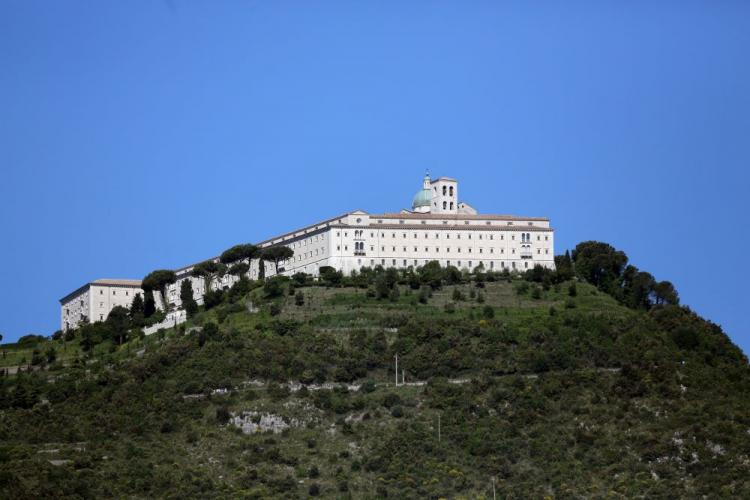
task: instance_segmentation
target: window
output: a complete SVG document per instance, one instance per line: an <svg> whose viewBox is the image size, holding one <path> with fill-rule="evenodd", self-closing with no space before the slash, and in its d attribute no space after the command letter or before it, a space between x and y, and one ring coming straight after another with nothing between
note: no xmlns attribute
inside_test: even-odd
<svg viewBox="0 0 750 500"><path fill-rule="evenodd" d="M100 290L100 295L103 295L103 290Z"/></svg>
<svg viewBox="0 0 750 500"><path fill-rule="evenodd" d="M337 238L338 237L340 236L340 232L337 231L336 234Z"/></svg>
<svg viewBox="0 0 750 500"><path fill-rule="evenodd" d="M446 195L447 187L445 186L442 187L442 193L444 197Z"/></svg>
<svg viewBox="0 0 750 500"><path fill-rule="evenodd" d="M450 210L453 210L454 206L454 203L452 202L450 202Z"/></svg>
<svg viewBox="0 0 750 500"><path fill-rule="evenodd" d="M449 196L451 196L451 198L454 194L454 190L453 186L450 186L449 189ZM452 203L450 204L452 205ZM452 206L450 207L452 208Z"/></svg>
<svg viewBox="0 0 750 500"><path fill-rule="evenodd" d="M113 295L116 295L116 290L113 290Z"/></svg>
<svg viewBox="0 0 750 500"><path fill-rule="evenodd" d="M403 224L406 222L403 220L399 220L399 224Z"/></svg>
<svg viewBox="0 0 750 500"><path fill-rule="evenodd" d="M447 203L448 202L444 201L442 203L442 208L445 210L447 207Z"/></svg>

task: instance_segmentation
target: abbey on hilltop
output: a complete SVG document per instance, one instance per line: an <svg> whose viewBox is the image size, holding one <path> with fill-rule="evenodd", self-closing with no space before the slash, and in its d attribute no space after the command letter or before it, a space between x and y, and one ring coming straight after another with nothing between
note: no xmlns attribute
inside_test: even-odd
<svg viewBox="0 0 750 500"><path fill-rule="evenodd" d="M371 214L358 209L257 243L259 247L285 245L295 252L290 259L279 263L278 274L289 275L299 272L317 275L321 267L329 266L348 274L367 266L404 268L421 266L432 260L444 265L470 270L480 266L489 271L524 271L538 265L554 269L554 234L549 218L478 214L473 207L458 198L458 181L444 176L433 180L426 174L421 188L414 196L411 209L404 209L397 213ZM129 305L135 293L140 292L140 282L136 280L98 280L85 285L61 299L61 326L63 330L76 327L82 320L95 321L104 320L115 305ZM190 280L196 300L201 304L205 289L204 279L191 276L194 264L176 270L177 282L168 287L166 301L171 308L180 308L179 290L182 280ZM230 274L214 279L212 289L230 287L238 278ZM258 260L250 263L249 277L257 280L259 272ZM276 267L265 265L266 276L274 276Z"/></svg>

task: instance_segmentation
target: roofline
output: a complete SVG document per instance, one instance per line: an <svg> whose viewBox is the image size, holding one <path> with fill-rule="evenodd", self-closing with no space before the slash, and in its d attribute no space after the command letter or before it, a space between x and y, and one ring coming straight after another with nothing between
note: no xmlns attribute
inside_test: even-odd
<svg viewBox="0 0 750 500"><path fill-rule="evenodd" d="M140 288L141 284L140 280L120 280L123 281L129 281L138 282L138 284L129 284L107 283L106 281L98 280L94 280L86 283L77 289L58 300L62 304L68 299L80 294L84 291L92 286L102 286L121 287Z"/></svg>
<svg viewBox="0 0 750 500"><path fill-rule="evenodd" d="M544 221L549 222L549 217L527 217L512 215L471 214L466 214L456 213L458 214L421 213L410 211L410 213L396 213L370 214L370 218L397 219L401 218L420 219L458 219L481 220L495 220L518 221Z"/></svg>
<svg viewBox="0 0 750 500"><path fill-rule="evenodd" d="M366 226L346 224L340 227L347 228L361 228L365 227L369 229L407 230L413 230L418 229L430 231L451 230L459 231L463 230L476 231L513 231L546 232L555 232L555 229L551 227L515 225L496 226L480 225L462 225L458 224L442 225L410 225L388 224L379 224L375 223Z"/></svg>
<svg viewBox="0 0 750 500"><path fill-rule="evenodd" d="M284 238L290 235L292 235L301 231L306 231L317 226L324 224L328 224L332 222L351 215L356 212L361 212L366 215L370 215L366 211L358 209L341 214L335 217L330 218L323 221L308 225L290 232L284 233L253 244L259 247L280 238ZM174 270L175 273L181 273L203 262L210 261L218 261L219 256L208 258L197 262Z"/></svg>

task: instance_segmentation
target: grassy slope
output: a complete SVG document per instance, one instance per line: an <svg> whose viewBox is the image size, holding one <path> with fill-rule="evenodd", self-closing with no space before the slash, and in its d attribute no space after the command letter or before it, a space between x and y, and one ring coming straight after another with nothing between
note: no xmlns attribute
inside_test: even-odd
<svg viewBox="0 0 750 500"><path fill-rule="evenodd" d="M195 323L220 322L220 334L199 347L195 334L181 335L169 331L113 349L103 345L92 361L21 380L51 402L28 409L5 408L0 416L0 496L250 496L305 497L314 482L324 497L491 497L491 480L494 476L499 495L513 497L750 495L747 482L750 427L747 366L725 337L703 326L701 346L682 351L672 340L670 318L629 310L581 282L572 308L566 308L567 285L546 291L540 300L516 294L513 283L487 283L484 305L471 300L456 302L456 312L445 312L455 287L445 287L422 305L404 287L397 303L368 298L363 290L304 288L305 304L299 307L286 295L280 317L246 313L245 300L200 314ZM235 414L248 411L279 415L298 424L283 432L246 435L216 417L223 408ZM376 382L372 392L338 389L287 393L277 382L296 380L360 384L365 379ZM429 384L393 387L392 357L398 351L409 381L425 381ZM251 300L263 305L262 290L253 291ZM494 320L483 317L483 306L493 307ZM217 387L230 387L229 395L210 394ZM320 476L310 477L310 468L317 467ZM468 298L470 285L458 286ZM49 460L69 460L56 467ZM2 388L10 394L13 379Z"/></svg>

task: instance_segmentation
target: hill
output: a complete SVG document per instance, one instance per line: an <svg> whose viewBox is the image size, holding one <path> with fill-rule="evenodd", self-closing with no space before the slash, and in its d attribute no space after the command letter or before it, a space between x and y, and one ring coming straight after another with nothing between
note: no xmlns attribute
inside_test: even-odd
<svg viewBox="0 0 750 500"><path fill-rule="evenodd" d="M26 346L5 346L4 366L24 364L20 372L0 378L0 496L9 498L70 497L160 497L493 498L493 485L499 497L750 497L750 373L746 359L718 327L679 305L674 290L661 291L623 261L614 249L581 244L571 259L559 258L557 273L537 269L523 275L478 271L471 274L429 266L415 271L371 270L347 279L328 269L317 282L306 276L255 283L243 280L194 314L186 324L146 337L112 319L51 340L27 339ZM393 366L398 354L399 384Z"/></svg>

